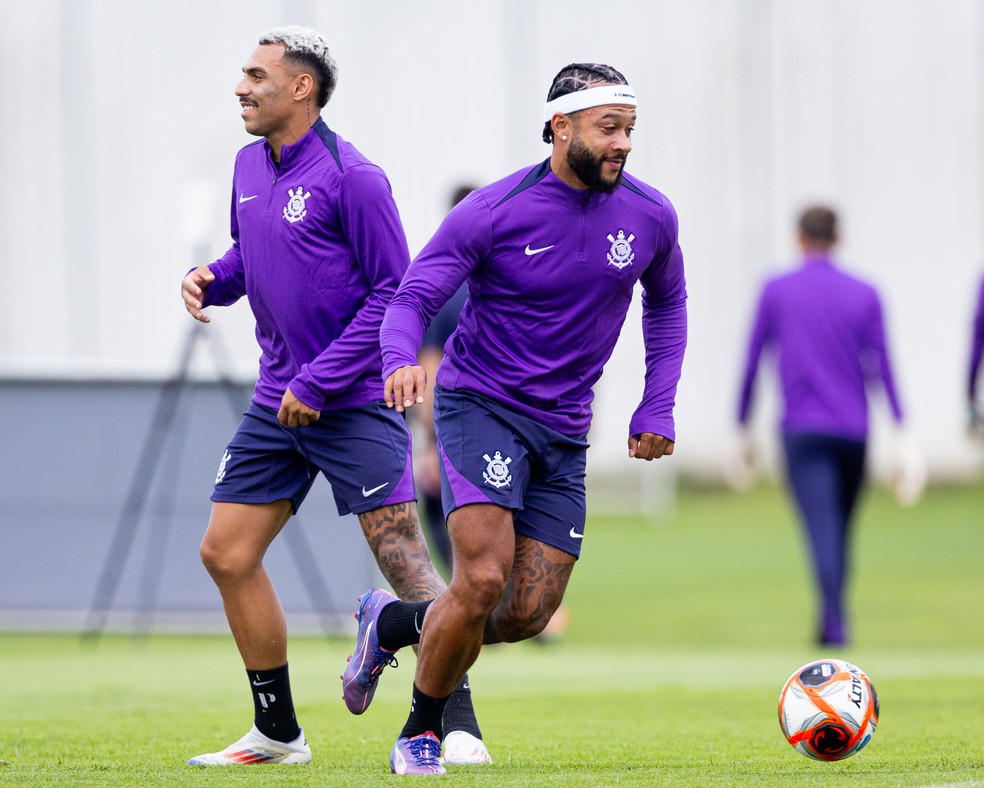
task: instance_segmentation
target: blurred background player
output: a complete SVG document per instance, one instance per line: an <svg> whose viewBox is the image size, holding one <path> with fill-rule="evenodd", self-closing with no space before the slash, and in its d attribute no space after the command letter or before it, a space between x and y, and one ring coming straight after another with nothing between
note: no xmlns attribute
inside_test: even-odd
<svg viewBox="0 0 984 788"><path fill-rule="evenodd" d="M217 262L189 271L181 285L186 310L196 319L208 324L203 308L230 305L247 295L256 323L256 336L262 350L259 373L251 404L222 457L213 490L210 520L200 548L201 559L221 592L227 619L248 675L254 707L254 725L246 735L222 751L192 757L191 765L309 763L312 754L296 718L288 674L286 619L263 561L267 549L300 506L320 471L330 480L339 514L355 513L387 581L402 595L419 600L432 599L446 586L430 560L414 504L410 433L403 418L383 405L379 330L384 311L410 262L407 243L386 175L319 117L337 83L337 68L323 37L314 30L294 26L267 31L247 61L236 90L246 131L264 139L240 149L234 170L230 248ZM457 697L458 720L471 712L470 692Z"/></svg>
<svg viewBox="0 0 984 788"><path fill-rule="evenodd" d="M982 277L978 290L977 300L972 327L972 338L969 365L967 390L969 413L969 423L971 434L980 439L984 439L984 404L979 396L978 380L980 376L980 370L984 353L984 277Z"/></svg>
<svg viewBox="0 0 984 788"><path fill-rule="evenodd" d="M423 498L425 522L431 547L435 549L448 574L451 568L451 547L442 505L438 450L433 415L433 392L429 387L420 406L408 411L408 418L414 431L416 476L419 492ZM445 345L457 327L460 312L467 296L467 286L463 284L440 310L424 335L418 357L418 362L426 372L428 380L433 381L440 363L444 356ZM462 184L453 191L448 208L452 208L474 190L474 185Z"/></svg>
<svg viewBox="0 0 984 788"><path fill-rule="evenodd" d="M825 645L844 645L848 638L844 596L848 570L851 530L858 500L864 481L868 425L867 383L880 379L895 422L901 426L903 417L889 360L881 301L874 287L838 269L831 255L838 238L837 215L825 205L804 209L798 220L798 242L803 255L798 269L768 280L762 289L750 338L738 406L738 424L746 429L752 412L754 382L763 352L775 352L783 404L780 427L787 477L808 541L819 598L818 643Z"/></svg>

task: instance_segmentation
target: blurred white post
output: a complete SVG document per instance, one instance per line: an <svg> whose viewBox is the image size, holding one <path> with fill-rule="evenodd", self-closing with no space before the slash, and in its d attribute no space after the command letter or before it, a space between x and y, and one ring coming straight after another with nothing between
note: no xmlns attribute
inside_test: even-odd
<svg viewBox="0 0 984 788"><path fill-rule="evenodd" d="M673 457L663 458L649 462L638 460L626 460L624 470L616 471L610 467L598 472L591 471L591 453L589 449L588 462L587 493L589 517L602 516L628 516L641 518L651 523L655 523L676 509L678 472L673 465Z"/></svg>

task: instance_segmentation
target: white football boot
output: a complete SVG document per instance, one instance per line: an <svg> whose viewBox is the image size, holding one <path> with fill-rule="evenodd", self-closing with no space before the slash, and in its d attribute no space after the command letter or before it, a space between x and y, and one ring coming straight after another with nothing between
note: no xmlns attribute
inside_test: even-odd
<svg viewBox="0 0 984 788"><path fill-rule="evenodd" d="M248 733L236 742L219 752L199 755L189 760L187 764L202 766L246 764L305 764L311 761L311 750L307 743L302 730L297 738L290 742L280 742L269 738L260 732L254 725Z"/></svg>
<svg viewBox="0 0 984 788"><path fill-rule="evenodd" d="M485 745L481 740L466 732L461 730L448 732L445 737L443 744L443 754L441 759L443 763L451 765L478 765L491 764L492 760Z"/></svg>

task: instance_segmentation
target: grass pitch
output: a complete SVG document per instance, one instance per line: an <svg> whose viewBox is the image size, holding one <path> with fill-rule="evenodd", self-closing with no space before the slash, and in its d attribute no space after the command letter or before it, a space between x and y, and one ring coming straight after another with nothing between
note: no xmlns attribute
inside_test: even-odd
<svg viewBox="0 0 984 788"><path fill-rule="evenodd" d="M669 785L984 786L984 486L933 489L919 505L905 510L877 491L864 500L858 523L851 597L853 642L832 652L812 646L814 597L798 528L780 491L766 486L744 495L684 488L675 511L653 523L591 516L584 551L567 596L571 625L560 642L487 646L471 674L479 717L495 763L488 768L455 767L444 780L464 785ZM337 676L351 645L348 640L296 636L291 642L291 675L298 714L316 758L308 766L199 768L184 766L188 756L225 747L249 728L252 709L232 637L104 637L96 646L71 635L0 634L0 784L41 786L112 785L371 785L403 782L388 772L388 753L405 718L414 659L408 650L397 670L387 669L372 708L359 718L346 713ZM840 656L860 665L873 680L881 698L881 722L870 746L840 764L813 762L794 752L782 738L775 714L778 691L794 668L823 655Z"/></svg>

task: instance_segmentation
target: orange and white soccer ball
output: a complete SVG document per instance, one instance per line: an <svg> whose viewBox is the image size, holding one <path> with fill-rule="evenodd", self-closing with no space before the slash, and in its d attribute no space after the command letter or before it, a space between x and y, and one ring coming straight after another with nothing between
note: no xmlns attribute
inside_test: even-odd
<svg viewBox="0 0 984 788"><path fill-rule="evenodd" d="M790 745L805 756L822 761L842 760L855 754L868 744L877 726L879 714L879 702L875 688L865 673L856 666L840 659L823 659L805 665L794 672L786 682L779 696L778 713L782 731Z"/></svg>

